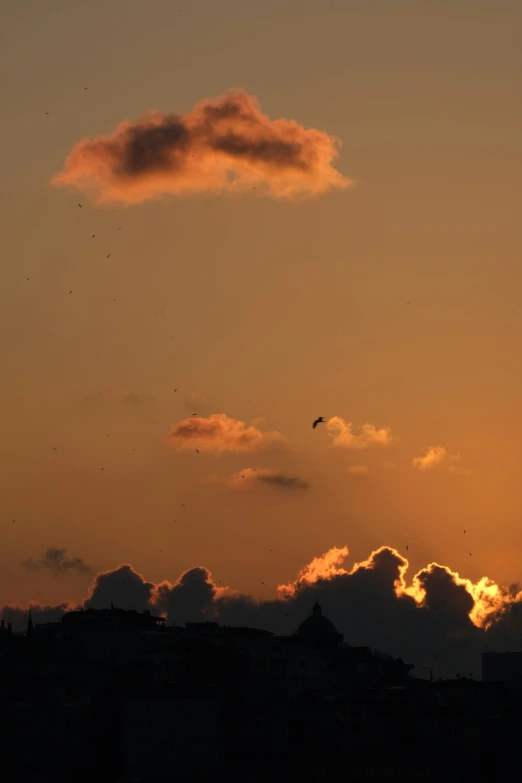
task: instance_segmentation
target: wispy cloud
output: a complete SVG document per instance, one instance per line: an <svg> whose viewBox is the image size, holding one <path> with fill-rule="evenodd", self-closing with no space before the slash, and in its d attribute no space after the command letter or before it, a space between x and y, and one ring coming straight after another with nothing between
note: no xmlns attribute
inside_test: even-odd
<svg viewBox="0 0 522 783"><path fill-rule="evenodd" d="M374 445L389 446L393 440L390 427L383 427L379 429L373 424L366 423L361 426L359 433L355 433L351 422L346 422L343 418L335 416L329 419L326 425L327 430L333 439L334 446L357 450L362 450Z"/></svg>
<svg viewBox="0 0 522 783"><path fill-rule="evenodd" d="M430 446L424 455L414 458L412 461L413 466L419 470L423 471L430 470L436 467L441 466L447 467L450 471L455 471L459 470L458 462L460 461L460 455L449 453L445 447L441 446Z"/></svg>
<svg viewBox="0 0 522 783"><path fill-rule="evenodd" d="M247 487L260 483L286 490L305 490L309 488L309 482L297 476L291 476L282 472L263 468L246 468L231 476L227 482L228 486L235 488Z"/></svg>
<svg viewBox="0 0 522 783"><path fill-rule="evenodd" d="M65 575L74 572L83 575L88 575L93 573L91 567L86 564L84 560L78 557L67 557L67 549L48 548L45 553L43 558L39 559L35 559L31 557L22 564L27 570L32 571L47 570L56 577Z"/></svg>

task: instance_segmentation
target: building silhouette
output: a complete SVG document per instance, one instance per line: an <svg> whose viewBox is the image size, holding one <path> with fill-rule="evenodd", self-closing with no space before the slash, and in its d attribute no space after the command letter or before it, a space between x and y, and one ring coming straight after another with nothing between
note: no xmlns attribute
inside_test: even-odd
<svg viewBox="0 0 522 783"><path fill-rule="evenodd" d="M519 780L518 737L522 728L520 691L506 685L502 667L510 668L502 656L483 658L494 682L478 682L462 679L431 682L412 677L412 666L383 653L348 644L317 603L290 636L281 636L259 629L225 626L209 621L168 626L162 617L113 607L69 612L58 623L34 624L30 616L25 635L14 634L11 628L0 625L0 706L4 720L2 764L6 780L127 783L207 780L214 775L233 783L300 780L358 780L365 777L425 778L448 781L478 781Z"/></svg>

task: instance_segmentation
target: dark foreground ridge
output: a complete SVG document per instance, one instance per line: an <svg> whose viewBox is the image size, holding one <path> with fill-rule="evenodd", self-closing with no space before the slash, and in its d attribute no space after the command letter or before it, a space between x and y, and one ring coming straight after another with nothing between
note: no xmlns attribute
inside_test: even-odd
<svg viewBox="0 0 522 783"><path fill-rule="evenodd" d="M284 781L357 780L364 777L429 778L441 781L492 781L520 779L518 740L522 730L521 654L486 654L483 672L490 681L413 679L412 666L383 653L347 643L317 604L291 636L277 636L267 631L206 622L167 627L163 617L116 608L79 610L65 614L59 622L34 626L30 615L25 634L16 634L2 622L0 633L1 710L4 720L2 762L4 780L115 783L222 780L245 783Z"/></svg>

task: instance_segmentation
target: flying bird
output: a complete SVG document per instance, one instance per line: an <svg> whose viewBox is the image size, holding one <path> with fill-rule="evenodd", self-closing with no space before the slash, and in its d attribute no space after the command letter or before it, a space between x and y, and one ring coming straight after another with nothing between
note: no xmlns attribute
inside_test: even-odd
<svg viewBox="0 0 522 783"><path fill-rule="evenodd" d="M78 204L79 208L83 208L82 207L81 203Z"/></svg>
<svg viewBox="0 0 522 783"><path fill-rule="evenodd" d="M93 234L91 238L95 238L95 234Z"/></svg>
<svg viewBox="0 0 522 783"><path fill-rule="evenodd" d="M109 253L106 257L107 259L110 258L111 254Z"/></svg>
<svg viewBox="0 0 522 783"><path fill-rule="evenodd" d="M177 388L173 390L175 391L173 392L177 392Z"/></svg>
<svg viewBox="0 0 522 783"><path fill-rule="evenodd" d="M56 447L52 447L53 450L57 451L57 448Z"/></svg>
<svg viewBox="0 0 522 783"><path fill-rule="evenodd" d="M199 449L196 449L196 452L199 453Z"/></svg>
<svg viewBox="0 0 522 783"><path fill-rule="evenodd" d="M408 551L409 547L407 544L405 548L406 550L407 551Z"/></svg>
<svg viewBox="0 0 522 783"><path fill-rule="evenodd" d="M192 416L197 416L198 414L197 413L193 413Z"/></svg>
<svg viewBox="0 0 522 783"><path fill-rule="evenodd" d="M324 417L320 416L313 422L313 429L320 423L324 423L325 420Z"/></svg>
<svg viewBox="0 0 522 783"><path fill-rule="evenodd" d="M31 279L28 277L25 279L28 281Z"/></svg>
<svg viewBox="0 0 522 783"><path fill-rule="evenodd" d="M73 291L74 290L69 290L68 294L69 292L69 296Z"/></svg>
<svg viewBox="0 0 522 783"><path fill-rule="evenodd" d="M265 585L265 583L263 582L260 583L263 585Z"/></svg>
<svg viewBox="0 0 522 783"><path fill-rule="evenodd" d="M48 116L50 116L48 112L44 113Z"/></svg>

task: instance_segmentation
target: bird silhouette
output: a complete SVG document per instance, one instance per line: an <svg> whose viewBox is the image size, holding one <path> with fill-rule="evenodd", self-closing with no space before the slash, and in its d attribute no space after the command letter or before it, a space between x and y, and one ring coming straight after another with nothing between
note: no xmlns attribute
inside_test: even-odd
<svg viewBox="0 0 522 783"><path fill-rule="evenodd" d="M69 296L73 291L74 290L69 290L68 294L69 292Z"/></svg>
<svg viewBox="0 0 522 783"><path fill-rule="evenodd" d="M198 414L197 413L193 413L192 416L197 416Z"/></svg>
<svg viewBox="0 0 522 783"><path fill-rule="evenodd" d="M93 234L91 238L95 238L95 234Z"/></svg>
<svg viewBox="0 0 522 783"><path fill-rule="evenodd" d="M313 422L313 429L320 423L324 423L324 417L320 416Z"/></svg>
<svg viewBox="0 0 522 783"><path fill-rule="evenodd" d="M408 551L409 547L407 544L405 548L406 550L407 551Z"/></svg>
<svg viewBox="0 0 522 783"><path fill-rule="evenodd" d="M177 392L177 388L173 390L175 391L173 392Z"/></svg>
<svg viewBox="0 0 522 783"><path fill-rule="evenodd" d="M52 447L53 450L56 451L57 451L57 448L56 447Z"/></svg>
<svg viewBox="0 0 522 783"><path fill-rule="evenodd" d="M48 116L50 116L48 112L44 113Z"/></svg>
<svg viewBox="0 0 522 783"><path fill-rule="evenodd" d="M196 449L196 452L199 453L199 449Z"/></svg>
<svg viewBox="0 0 522 783"><path fill-rule="evenodd" d="M25 279L28 281L31 279L28 277Z"/></svg>
<svg viewBox="0 0 522 783"><path fill-rule="evenodd" d="M83 208L82 207L81 203L78 204L79 208Z"/></svg>
<svg viewBox="0 0 522 783"><path fill-rule="evenodd" d="M107 259L110 258L111 254L109 253L106 257Z"/></svg>

